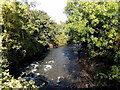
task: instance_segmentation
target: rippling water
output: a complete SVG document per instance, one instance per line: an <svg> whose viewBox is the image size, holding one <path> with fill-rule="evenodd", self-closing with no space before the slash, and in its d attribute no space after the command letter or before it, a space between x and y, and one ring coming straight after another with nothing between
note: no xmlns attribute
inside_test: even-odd
<svg viewBox="0 0 120 90"><path fill-rule="evenodd" d="M77 62L78 58L78 54L76 50L77 50L76 47L72 46L65 46L56 48L50 50L47 55L44 59L42 63L41 60L35 62L27 66L24 70L26 74L27 75L22 78L25 78L27 80L34 80L36 81L36 85L41 85L39 84L45 83L45 86L43 87L57 87L55 86L62 87L69 87L73 85L74 83L78 83L78 77L81 77L82 74L80 74L81 67L80 66Z"/></svg>

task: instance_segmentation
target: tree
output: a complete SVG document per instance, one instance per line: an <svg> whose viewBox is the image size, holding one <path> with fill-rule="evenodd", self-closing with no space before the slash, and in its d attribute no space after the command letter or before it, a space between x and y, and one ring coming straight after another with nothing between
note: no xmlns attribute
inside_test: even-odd
<svg viewBox="0 0 120 90"><path fill-rule="evenodd" d="M84 49L86 49L90 58L94 58L98 56L103 57L104 57L104 64L110 68L112 69L107 71L107 74L105 71L108 80L113 74L114 77L113 73L112 73L110 77L110 70L111 72L114 70L114 75L115 73L116 72L118 72L116 78L112 78L112 80L115 80L119 82L120 66L119 68L120 60L120 49L119 42L120 34L119 36L120 30L118 27L119 23L118 17L119 13L118 8L119 10L119 6L117 2L97 2L99 3L91 2L68 2L68 3L65 9L66 13L68 17L68 21L66 23L67 28L72 39L76 40L76 42L79 42L82 46L81 50ZM113 69L114 64L117 69L118 67L118 71L115 71L115 69Z"/></svg>

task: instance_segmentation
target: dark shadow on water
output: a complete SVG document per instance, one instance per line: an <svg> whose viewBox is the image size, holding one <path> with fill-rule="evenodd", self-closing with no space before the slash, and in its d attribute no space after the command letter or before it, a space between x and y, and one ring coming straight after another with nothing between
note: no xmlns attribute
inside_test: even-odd
<svg viewBox="0 0 120 90"><path fill-rule="evenodd" d="M41 54L37 53L37 54L31 57L27 57L25 60L25 61L18 69L12 70L12 72L13 70L12 75L14 75L15 78L17 78L21 75L19 74L23 74L21 73L24 72L25 68L31 64L35 62L38 62L39 60L39 63L43 61L45 57L49 54L49 50L45 51Z"/></svg>
<svg viewBox="0 0 120 90"><path fill-rule="evenodd" d="M65 49L63 50L64 56L68 57L70 61L75 60L79 59L78 58L78 56L77 51L72 50L76 47L73 47L71 44L70 46L66 46L62 49Z"/></svg>
<svg viewBox="0 0 120 90"><path fill-rule="evenodd" d="M93 81L89 78L88 79L87 72L83 69L85 68L82 68L78 62L78 60L81 56L82 57L83 54L81 53L80 55L77 50L78 50L77 47L75 47L74 45L72 46L63 47L66 49L63 50L64 56L68 57L69 59L69 64L67 65L69 74L71 77L70 76L70 81L68 81L72 83L71 87L80 88L82 88L89 87L87 88L92 87L95 85L93 85ZM87 83L88 86L86 86Z"/></svg>

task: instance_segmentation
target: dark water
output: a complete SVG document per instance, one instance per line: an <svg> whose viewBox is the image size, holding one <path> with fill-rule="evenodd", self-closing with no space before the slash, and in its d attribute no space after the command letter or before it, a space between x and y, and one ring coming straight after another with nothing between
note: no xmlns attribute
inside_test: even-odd
<svg viewBox="0 0 120 90"><path fill-rule="evenodd" d="M81 80L81 77L84 78L84 75L80 72L82 69L82 67L77 63L78 59L78 57L77 48L74 46L62 46L64 47L60 47L53 49L50 50L47 55L42 62L41 60L40 60L33 63L27 66L24 70L26 74L23 78L25 78L27 80L34 80L36 81L36 85L38 85L38 86L42 84L43 82L44 84L43 86L47 88L48 87L75 87L75 84L79 84L79 85L81 84L82 85L84 81ZM88 80L86 81L91 81L89 80Z"/></svg>

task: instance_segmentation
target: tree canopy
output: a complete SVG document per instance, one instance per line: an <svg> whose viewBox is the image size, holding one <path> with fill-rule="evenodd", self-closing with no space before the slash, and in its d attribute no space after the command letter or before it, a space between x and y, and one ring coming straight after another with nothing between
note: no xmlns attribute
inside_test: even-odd
<svg viewBox="0 0 120 90"><path fill-rule="evenodd" d="M82 46L81 51L86 49L89 57L90 59L93 58L100 56L100 57L104 57L104 61L103 61L107 68L108 65L109 69L107 69L107 71L102 69L102 72L105 74L100 74L103 76L100 76L106 78L109 80L115 80L119 82L120 76L119 78L120 72L120 66L119 68L120 62L120 28L118 28L119 26L119 3L117 2L68 2L66 7L65 10L68 19L66 23L67 24L66 27L70 36L70 38L76 42L79 42ZM103 79L102 77L101 81Z"/></svg>

